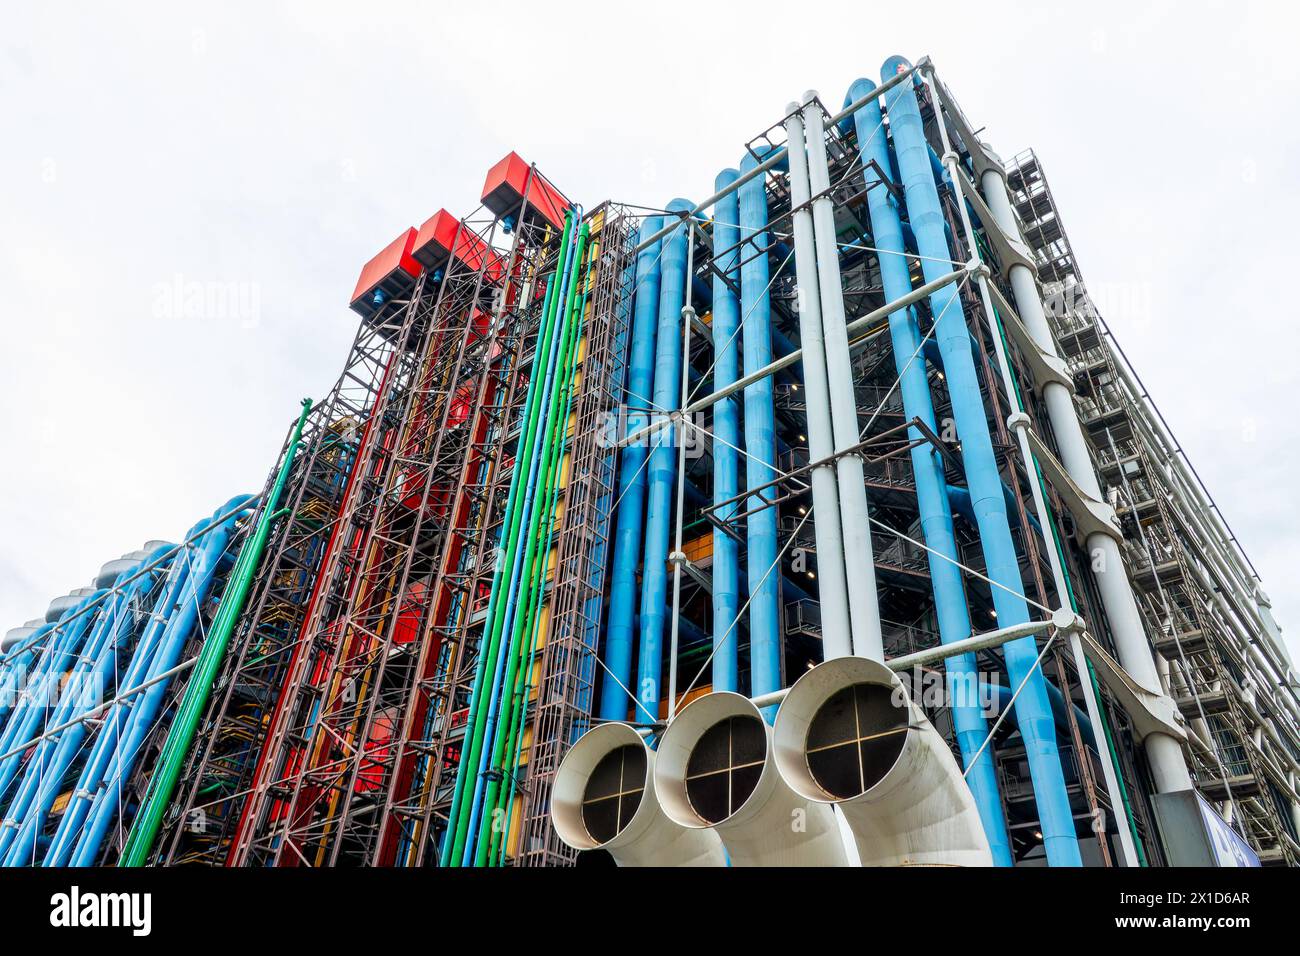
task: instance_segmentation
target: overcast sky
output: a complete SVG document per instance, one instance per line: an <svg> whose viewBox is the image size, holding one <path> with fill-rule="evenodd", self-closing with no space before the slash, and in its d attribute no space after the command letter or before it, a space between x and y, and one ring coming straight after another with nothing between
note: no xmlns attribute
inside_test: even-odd
<svg viewBox="0 0 1300 956"><path fill-rule="evenodd" d="M5 467L0 468L0 631L42 613L49 598L85 583L103 562L152 538L174 539L237 492L259 490L302 396L321 397L337 375L357 321L346 305L362 264L399 232L444 206L461 215L475 207L486 168L512 148L536 163L573 198L589 206L608 197L651 205L709 194L717 170L737 163L743 142L779 119L786 103L811 87L836 106L856 76L875 78L888 55L930 56L968 115L1004 157L1032 146L1043 161L1083 270L1109 322L1261 572L1296 657L1300 614L1296 306L1285 284L1300 211L1300 84L1289 3L818 3L601 3L560 16L556 3L371 3L146 4L28 4L9 8L0 42L0 290Z"/></svg>

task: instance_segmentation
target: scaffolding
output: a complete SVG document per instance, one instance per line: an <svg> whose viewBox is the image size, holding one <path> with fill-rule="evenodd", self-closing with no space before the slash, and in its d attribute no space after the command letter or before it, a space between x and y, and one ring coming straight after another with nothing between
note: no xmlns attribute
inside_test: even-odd
<svg viewBox="0 0 1300 956"><path fill-rule="evenodd" d="M222 860L265 738L266 723L300 634L309 597L314 594L321 558L338 525L339 506L348 489L360 433L366 428L381 382L397 356L393 308L373 322L359 327L343 371L326 401L315 406L309 415L284 494L283 514L274 526L261 566L199 732L199 742L190 753L155 848L154 862L171 864ZM268 485L291 446L287 438Z"/></svg>
<svg viewBox="0 0 1300 956"><path fill-rule="evenodd" d="M1153 646L1167 664L1167 688L1189 726L1188 748L1196 786L1244 834L1264 862L1295 865L1300 851L1292 808L1299 802L1300 742L1296 721L1300 706L1296 686L1287 682L1290 663L1263 598L1259 577L1090 297L1039 159L1027 150L1006 165L1016 210L1033 251L1059 348L1073 378L1079 412L1091 441L1095 464L1123 522L1126 564Z"/></svg>

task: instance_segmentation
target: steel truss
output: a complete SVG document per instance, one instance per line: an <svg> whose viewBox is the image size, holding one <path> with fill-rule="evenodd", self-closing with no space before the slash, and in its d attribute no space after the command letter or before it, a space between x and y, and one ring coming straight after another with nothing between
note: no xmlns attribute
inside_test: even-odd
<svg viewBox="0 0 1300 956"><path fill-rule="evenodd" d="M316 593L320 561L340 532L339 512L343 498L350 492L359 443L368 431L379 392L400 354L405 302L387 304L371 321L359 327L342 373L327 398L310 413L285 492L282 516L273 527L266 552L198 735L199 743L190 754L155 849L155 863L222 862L265 740L267 720L277 701L287 667L295 652L311 599ZM287 439L267 482L273 481L289 445Z"/></svg>
<svg viewBox="0 0 1300 956"><path fill-rule="evenodd" d="M230 864L326 865L373 862L382 815L377 815L393 764L391 741L419 663L431 600L428 580L447 540L447 501L465 468L490 382L503 376L513 354L512 343L521 297L516 283L529 274L527 225L516 231L504 271L494 255L469 264L453 257L438 284L425 272L417 284L398 336L398 366L380 388L375 422L358 449L355 484L341 511L342 540L320 569L320 598L305 622L299 651L285 683L254 784L231 849ZM459 230L478 230L480 239L491 247L499 224L494 219L462 222Z"/></svg>

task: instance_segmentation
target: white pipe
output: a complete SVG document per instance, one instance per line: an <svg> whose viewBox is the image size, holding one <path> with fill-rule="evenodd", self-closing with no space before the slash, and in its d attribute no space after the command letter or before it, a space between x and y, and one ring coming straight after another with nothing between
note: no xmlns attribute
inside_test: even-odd
<svg viewBox="0 0 1300 956"><path fill-rule="evenodd" d="M620 867L670 866L725 866L725 858L721 842L713 831L681 827L665 815L656 796L654 781L655 755L635 729L625 723L605 723L590 730L574 744L561 763L554 782L551 805L551 818L557 834L566 845L577 850L605 849ZM593 771L606 756L623 746L637 748L644 757L645 778L636 780L643 788L639 804L629 821L611 838L600 840L591 835L584 820L583 803Z"/></svg>
<svg viewBox="0 0 1300 956"><path fill-rule="evenodd" d="M997 647L1019 638L1039 634L1052 627L1076 635L1084 629L1084 621L1071 610L1057 609L1048 620L1031 621L974 635L960 640L889 659L885 666L897 672L935 665L950 657ZM772 692L752 697L751 702L760 710L782 703L791 688L783 688Z"/></svg>
<svg viewBox="0 0 1300 956"><path fill-rule="evenodd" d="M842 535L840 503L835 466L831 463L835 446L827 373L827 362L811 210L807 156L802 147L789 150L789 181L796 270L799 294L798 309L807 409L807 423L810 459L821 464L812 469L810 479L814 512L814 526L817 557L817 579L822 621L823 660L852 654L848 593L845 565L846 544ZM797 104L788 105L787 142L798 145L804 141L803 123Z"/></svg>
<svg viewBox="0 0 1300 956"><path fill-rule="evenodd" d="M805 138L809 184L813 198L812 211L825 344L825 352L835 450L840 456L836 461L853 649L853 654L882 662L884 653L862 454L848 451L861 444L839 260L839 255L825 141L824 117L815 92L809 91L804 97ZM798 142L792 142L791 157L798 151Z"/></svg>
<svg viewBox="0 0 1300 956"><path fill-rule="evenodd" d="M810 802L838 806L854 835L862 866L992 866L992 857L974 799L948 746L910 697L894 672L879 662L853 657L826 662L805 674L790 690L778 714L773 741L776 768L792 790ZM866 744L876 761L848 767L857 784L846 788L859 791L853 795L832 793L815 777L810 765L810 730L814 731L813 748L827 742L814 720L834 695L853 687L870 703L847 715L857 738L879 734ZM846 756L859 750L846 747ZM844 698L852 709L854 699Z"/></svg>
<svg viewBox="0 0 1300 956"><path fill-rule="evenodd" d="M701 832L715 832L725 846L732 866L848 866L848 856L833 809L824 802L808 799L790 790L773 764L772 730L754 705L742 695L726 692L703 695L682 710L664 733L658 747L654 773L656 793L666 816L682 827ZM737 718L748 718L744 728L755 732L754 757L762 749L760 777L747 797L738 794L732 798L740 805L727 807L731 811L713 822L703 817L692 803L686 785L691 759L705 733L719 724Z"/></svg>
<svg viewBox="0 0 1300 956"><path fill-rule="evenodd" d="M1164 694L1118 542L1105 533L1095 532L1087 537L1085 545L1092 558L1091 565L1121 664L1140 686L1158 695ZM1059 382L1048 380L1041 387L1062 463L1071 477L1084 492L1098 501L1103 498L1070 390ZM1021 263L1011 264L1008 275L1020 319L1043 351L1059 358L1056 343L1044 311L1035 275ZM1175 792L1193 787L1179 741L1158 732L1147 736L1145 746L1153 777L1160 792ZM982 177L985 198L997 223L985 225L1001 229L1012 242L1023 244L1002 171L989 168Z"/></svg>

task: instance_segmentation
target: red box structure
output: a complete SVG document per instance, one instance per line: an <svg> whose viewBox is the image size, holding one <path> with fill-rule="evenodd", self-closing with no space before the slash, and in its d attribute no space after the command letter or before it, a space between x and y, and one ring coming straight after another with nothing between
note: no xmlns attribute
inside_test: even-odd
<svg viewBox="0 0 1300 956"><path fill-rule="evenodd" d="M460 263L476 273L486 263L485 282L498 282L504 274L504 261L493 249L469 228L460 228L458 234L459 220L445 209L441 209L422 225L415 237L412 253L415 260L429 270L443 268L453 256Z"/></svg>
<svg viewBox="0 0 1300 956"><path fill-rule="evenodd" d="M534 174L529 164L516 153L512 152L489 170L482 195L482 203L498 216L513 217L518 215L527 189L529 202L524 215L539 215L557 230L563 228L564 216L571 203L539 173Z"/></svg>
<svg viewBox="0 0 1300 956"><path fill-rule="evenodd" d="M400 297L412 288L421 268L412 254L417 231L412 227L401 234L363 267L352 297L351 308L369 320L379 309L373 299L376 291L382 291L385 300Z"/></svg>

